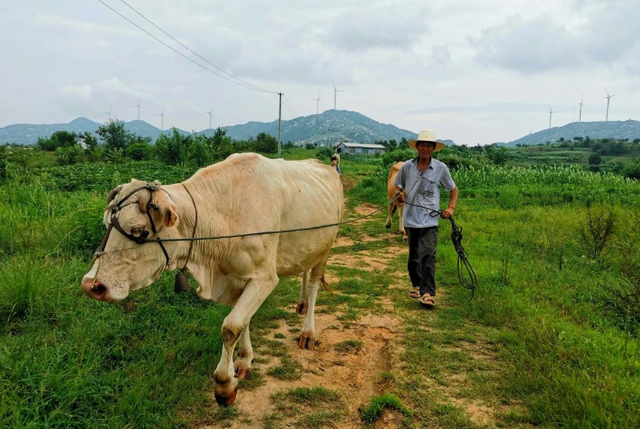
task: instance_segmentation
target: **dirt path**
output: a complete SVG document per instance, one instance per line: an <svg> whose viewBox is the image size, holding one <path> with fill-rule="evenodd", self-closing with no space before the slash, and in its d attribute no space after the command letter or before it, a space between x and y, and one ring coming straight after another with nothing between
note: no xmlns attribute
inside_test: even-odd
<svg viewBox="0 0 640 429"><path fill-rule="evenodd" d="M297 345L299 325L291 326L283 320L278 328L264 331L266 344L256 347L254 366L259 382L240 389L230 417L219 420L216 424L198 427L204 429L224 427L249 429L303 427L364 428L359 409L369 404L372 398L398 389L397 380L402 379L424 395L425 391L444 404L449 404L471 428L497 427L497 416L513 410L509 406L467 393L473 383L465 368L452 370L436 378L408 373L405 345L417 341L431 341L443 332L434 327L438 312L426 312L416 307L406 295L406 273L396 264L395 269L388 266L394 258L406 258L407 248L400 238L388 233L394 244L387 246L374 246L353 252L332 253L328 263L326 277L330 284L339 284L339 269L356 269L371 277L383 272L392 279L385 292L375 298L378 311L361 311L357 318L346 323L344 318L345 308L318 306L316 310L316 347L314 351L299 349ZM476 377L481 373L488 378L480 383L489 383L499 366L491 346L480 341L455 343L440 347L441 352L453 356L462 353L465 361L472 361ZM385 410L373 428L421 427L443 427L438 424L424 426L432 417L414 412L412 420L425 423L403 425L403 414L395 410ZM319 389L337 393L337 397L329 401L296 401L279 396L298 389ZM284 362L293 363L299 376L292 380L282 380L271 373ZM335 247L350 246L351 240L339 237ZM405 397L407 408L421 408L421 404ZM421 332L419 337L407 331L409 325ZM364 206L356 208L355 213L367 212L371 207ZM438 304L446 307L446 297L438 296ZM279 353L269 353L269 347L283 347ZM294 305L284 310L293 314L296 310ZM372 244L377 238L367 237L366 241ZM409 311L396 307L409 306ZM215 405L215 399L211 393L211 403ZM380 222L379 218L366 221Z"/></svg>
<svg viewBox="0 0 640 429"><path fill-rule="evenodd" d="M400 320L394 317L369 315L362 318L348 328L343 327L336 314L316 314L316 331L319 341L314 351L302 350L297 347L298 334L289 332L293 328L286 323L271 333L270 339L281 339L286 345L288 354L301 365L302 376L296 381L285 381L266 375L266 383L253 389L239 391L235 405L241 418L224 427L254 429L265 427L264 418L278 412L277 404L272 401L271 396L277 392L286 391L296 388L309 388L322 387L337 392L341 398L347 398L345 412L338 427L347 429L363 427L358 414L358 407L365 403L372 397L381 393L385 387L378 377L379 372L388 371L397 365L402 351L396 342ZM255 364L255 369L265 375L281 361L278 357L272 357L268 362ZM275 427L295 427L293 422L298 416L291 418L284 416ZM344 350L339 347L357 341L363 344L356 350ZM296 311L293 306L290 311ZM206 426L212 428L221 426Z"/></svg>

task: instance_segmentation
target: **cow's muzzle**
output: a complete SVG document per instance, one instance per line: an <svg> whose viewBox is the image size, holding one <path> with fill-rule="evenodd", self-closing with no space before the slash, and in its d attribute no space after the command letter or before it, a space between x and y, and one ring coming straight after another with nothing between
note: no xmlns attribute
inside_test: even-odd
<svg viewBox="0 0 640 429"><path fill-rule="evenodd" d="M107 296L107 292L108 290L106 286L95 279L91 278L84 278L82 282L82 288L86 294L93 298L97 300L105 300Z"/></svg>

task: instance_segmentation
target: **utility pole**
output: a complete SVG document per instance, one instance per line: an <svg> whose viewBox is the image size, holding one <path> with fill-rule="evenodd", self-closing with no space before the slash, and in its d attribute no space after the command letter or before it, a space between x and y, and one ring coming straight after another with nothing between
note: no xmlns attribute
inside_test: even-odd
<svg viewBox="0 0 640 429"><path fill-rule="evenodd" d="M283 93L280 92L278 93L279 97L279 110L278 131L278 158L282 158L281 147L281 121L282 113L281 115L282 109L282 97Z"/></svg>

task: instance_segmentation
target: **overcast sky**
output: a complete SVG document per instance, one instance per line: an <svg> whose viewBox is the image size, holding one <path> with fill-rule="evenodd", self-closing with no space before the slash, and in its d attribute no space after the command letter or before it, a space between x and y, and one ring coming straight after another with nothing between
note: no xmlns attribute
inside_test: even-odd
<svg viewBox="0 0 640 429"><path fill-rule="evenodd" d="M209 118L205 112L213 109L213 127L278 119L277 92L284 92L283 120L316 113L318 93L321 111L334 107L334 83L337 90L337 108L359 112L373 119L416 132L426 128L434 129L438 137L469 145L507 142L548 127L550 105L553 110L552 127L578 120L579 103L584 95L583 121L605 120L607 89L612 97L608 120L640 119L640 0L459 0L455 1L255 0L127 0L128 4L191 50L186 50L119 0L103 1L184 55L222 74L190 51L245 82L269 92L248 89L225 80L183 58L95 0L30 0L5 4L0 19L0 127L15 123L61 123L83 116L99 122L107 121L109 109L116 118L127 121L138 118L136 105L141 102L141 119L159 127L162 107L166 115L164 128L175 126L188 131L208 128Z"/></svg>

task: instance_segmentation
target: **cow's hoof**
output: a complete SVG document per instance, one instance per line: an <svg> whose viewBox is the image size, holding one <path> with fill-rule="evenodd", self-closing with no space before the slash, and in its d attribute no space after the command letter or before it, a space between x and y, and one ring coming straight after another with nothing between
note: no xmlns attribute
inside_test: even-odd
<svg viewBox="0 0 640 429"><path fill-rule="evenodd" d="M304 302L299 302L296 308L296 313L301 314L306 314L308 309L308 303Z"/></svg>
<svg viewBox="0 0 640 429"><path fill-rule="evenodd" d="M298 345L299 345L299 348L304 349L314 350L315 346L315 341L314 334L310 332L303 332L300 337Z"/></svg>
<svg viewBox="0 0 640 429"><path fill-rule="evenodd" d="M222 406L226 407L232 405L236 398L237 394L237 389L235 389L227 396L215 394L215 398L217 403L221 406Z"/></svg>
<svg viewBox="0 0 640 429"><path fill-rule="evenodd" d="M235 374L236 378L241 379L245 379L251 374L252 368L240 362L236 362L235 365Z"/></svg>

